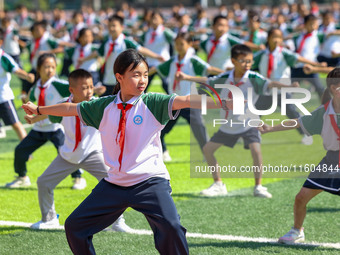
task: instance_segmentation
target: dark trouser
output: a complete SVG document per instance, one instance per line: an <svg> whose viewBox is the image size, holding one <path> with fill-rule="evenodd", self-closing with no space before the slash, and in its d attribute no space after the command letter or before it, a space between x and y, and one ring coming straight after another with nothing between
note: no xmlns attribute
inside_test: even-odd
<svg viewBox="0 0 340 255"><path fill-rule="evenodd" d="M64 56L63 62L63 66L61 71L60 76L64 76L68 77L70 72L69 69L70 67L73 63L72 59L68 58L69 57Z"/></svg>
<svg viewBox="0 0 340 255"><path fill-rule="evenodd" d="M323 56L319 55L317 58L318 62L325 62L329 65L327 66L331 66L335 67L339 65L340 63L340 59L339 57L335 58L330 58Z"/></svg>
<svg viewBox="0 0 340 255"><path fill-rule="evenodd" d="M272 105L272 96L270 96L260 95L255 105L255 108L258 110L265 110L269 109ZM286 107L286 112L287 116L291 119L296 119L300 117L299 111L298 113L294 104L287 104ZM277 106L281 108L281 94L278 94ZM304 134L301 128L299 128L297 129L300 134ZM286 98L289 99L291 98L291 94L286 94Z"/></svg>
<svg viewBox="0 0 340 255"><path fill-rule="evenodd" d="M26 163L28 160L30 155L37 149L43 145L48 141L51 141L57 149L64 143L64 135L63 130L59 129L54 132L39 132L32 129L25 138L16 146L15 151L14 164L15 172L21 177L26 176L27 172L27 168ZM72 174L72 177L80 177L81 175L80 169Z"/></svg>
<svg viewBox="0 0 340 255"><path fill-rule="evenodd" d="M303 72L303 68L292 68L291 71L292 82L299 82L303 80L308 80L315 88L315 89L321 99L321 97L325 88L322 84L319 78L319 74L318 73L310 74L308 75Z"/></svg>
<svg viewBox="0 0 340 255"><path fill-rule="evenodd" d="M180 225L180 218L171 196L171 188L168 180L161 178L151 178L147 180L130 187L123 187L115 185L103 180L93 189L91 194L83 201L67 219L65 223L65 231L70 248L75 255L95 254L95 250L92 241L93 235L104 229L110 225L129 207L144 214L151 227L154 234L155 248L162 254L188 254L189 252L185 235L186 229Z"/></svg>
<svg viewBox="0 0 340 255"><path fill-rule="evenodd" d="M167 80L160 76L158 77L160 77L162 82L162 86L166 94L169 94L169 90L168 88L169 84L168 84ZM154 79L155 75L156 75L158 74L154 74L150 76L149 75L148 82L149 85L146 87L145 91L146 93L149 88L153 79Z"/></svg>
<svg viewBox="0 0 340 255"><path fill-rule="evenodd" d="M198 109L190 109L186 108L181 110L179 115L186 119L187 121L190 125L193 133L200 146L201 150L202 149L209 139L207 133L205 126L204 126L202 117L200 111L202 110ZM161 136L160 136L162 144L163 151L166 151L166 145L164 140L164 136L172 130L178 119L177 117L175 120L171 120L167 123L165 127L161 132Z"/></svg>
<svg viewBox="0 0 340 255"><path fill-rule="evenodd" d="M32 70L28 73L33 73L35 76L35 81L32 83L28 82L30 81L24 80L23 79L22 86L22 91L26 93L27 95L28 93L31 88L35 83L37 80L37 74L35 69L30 69Z"/></svg>

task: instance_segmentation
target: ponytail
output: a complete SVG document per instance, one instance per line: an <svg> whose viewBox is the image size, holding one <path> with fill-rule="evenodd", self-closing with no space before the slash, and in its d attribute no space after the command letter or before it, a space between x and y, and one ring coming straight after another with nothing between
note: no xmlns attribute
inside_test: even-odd
<svg viewBox="0 0 340 255"><path fill-rule="evenodd" d="M114 95L118 94L118 93L120 90L120 85L117 81L117 83L114 87L112 95Z"/></svg>
<svg viewBox="0 0 340 255"><path fill-rule="evenodd" d="M330 94L330 89L327 87L324 91L321 98L321 104L325 104L332 99L331 92Z"/></svg>

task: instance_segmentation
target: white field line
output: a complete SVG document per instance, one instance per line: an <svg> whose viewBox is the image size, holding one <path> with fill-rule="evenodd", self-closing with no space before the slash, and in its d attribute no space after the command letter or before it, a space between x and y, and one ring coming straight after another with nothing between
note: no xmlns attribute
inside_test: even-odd
<svg viewBox="0 0 340 255"><path fill-rule="evenodd" d="M252 242L259 243L278 244L277 239L258 237L259 238L253 237L237 236L229 235L213 234L191 233L187 232L186 235L187 237L192 238L209 239L214 240L225 241ZM295 246L314 247L323 247L327 248L340 249L340 243L325 243L312 242L308 243L298 243L294 244ZM10 226L25 227L29 228L33 223L18 222L12 221L0 221L0 226ZM151 235L153 234L151 230L135 229L130 234L145 235ZM64 230L64 225L59 227L55 227L50 229L55 229Z"/></svg>

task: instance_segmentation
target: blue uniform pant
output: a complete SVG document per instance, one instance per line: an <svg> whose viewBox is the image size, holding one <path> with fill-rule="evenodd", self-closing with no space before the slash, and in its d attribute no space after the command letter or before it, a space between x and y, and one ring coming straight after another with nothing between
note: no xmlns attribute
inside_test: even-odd
<svg viewBox="0 0 340 255"><path fill-rule="evenodd" d="M292 82L299 82L303 80L308 80L314 87L320 98L321 98L324 90L325 90L325 86L321 83L318 73L308 74L308 75L304 73L303 68L292 68L291 71Z"/></svg>
<svg viewBox="0 0 340 255"><path fill-rule="evenodd" d="M27 172L27 168L26 163L28 160L30 155L36 150L43 145L48 141L51 141L57 149L64 144L64 134L62 130L58 129L57 131L51 132L42 132L31 130L25 138L16 146L15 151L14 164L15 172L21 177L26 176ZM80 169L71 174L73 178L82 176L81 175Z"/></svg>
<svg viewBox="0 0 340 255"><path fill-rule="evenodd" d="M168 180L158 177L154 177L135 185L128 187L124 187L112 184L102 179L92 192L75 210L67 219L65 223L65 229L68 242L73 254L78 255L95 254L95 250L92 241L93 235L104 229L113 223L129 207L144 214L154 234L155 248L162 254L188 254L189 252L185 235L186 229L181 226L179 216L176 208L171 196L171 188Z"/></svg>

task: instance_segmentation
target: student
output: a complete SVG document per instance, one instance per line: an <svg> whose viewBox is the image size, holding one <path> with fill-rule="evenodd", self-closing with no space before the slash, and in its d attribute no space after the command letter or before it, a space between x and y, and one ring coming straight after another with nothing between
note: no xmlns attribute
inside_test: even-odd
<svg viewBox="0 0 340 255"><path fill-rule="evenodd" d="M75 69L82 69L86 70L91 73L93 80L95 86L99 81L99 77L97 59L97 52L98 48L93 43L93 35L92 31L88 28L84 28L79 31L77 41L77 46L67 49L66 52L68 58L72 59L73 65Z"/></svg>
<svg viewBox="0 0 340 255"><path fill-rule="evenodd" d="M338 115L340 114L340 68L334 68L326 77L327 86L322 98L322 105L313 111L311 115L306 115L286 123L285 127L279 125L272 127L265 125L260 129L262 133L281 131L301 127L307 135L321 135L323 139L323 146L327 151L326 155L316 167L309 175L303 186L295 198L294 209L294 227L286 234L278 239L280 243L291 244L304 241L305 239L303 224L306 214L306 207L310 200L312 199L323 191L336 195L340 195L340 174L338 170L340 166L339 161L339 148L340 128Z"/></svg>
<svg viewBox="0 0 340 255"><path fill-rule="evenodd" d="M146 48L162 56L164 61L155 59L147 58L148 64L152 67L157 66L163 62L170 59L170 53L173 42L176 36L177 35L168 28L164 26L164 18L160 11L154 11L151 16L150 25L149 29L142 35L141 40L141 44ZM168 84L166 80L161 77L162 82L162 86L165 92L169 91L168 90ZM149 80L149 84L150 86L152 81L156 74L150 75Z"/></svg>
<svg viewBox="0 0 340 255"><path fill-rule="evenodd" d="M112 95L113 90L116 83L116 79L112 72L114 63L118 55L125 50L130 48L138 50L142 54L156 59L163 60L163 57L141 46L134 41L127 38L125 36L123 33L124 27L124 19L118 15L114 15L109 18L108 22L108 26L110 37L102 43L98 50L98 55L105 58L104 63L100 70L100 71L103 76L102 83L106 88L106 92L100 96Z"/></svg>
<svg viewBox="0 0 340 255"><path fill-rule="evenodd" d="M246 41L253 43L257 45L263 45L266 43L267 39L267 32L263 30L260 28L261 24L260 17L256 14L252 14L254 15L249 15L249 35L245 38L245 42Z"/></svg>
<svg viewBox="0 0 340 255"><path fill-rule="evenodd" d="M195 77L187 75L181 72L177 73L177 78L181 80L186 80L194 82L198 82L207 83L212 86L215 84L232 84L241 89L245 98L248 98L248 88L253 88L253 102L255 103L260 95L269 93L268 90L275 87L279 88L284 87L288 87L291 85L286 85L275 81L271 81L259 74L250 70L253 60L253 54L250 48L245 45L236 45L232 47L231 56L234 69L211 78L203 77ZM239 138L243 137L245 150L250 148L254 164L260 171L254 171L255 180L254 197L270 198L273 196L261 185L262 177L262 167L261 138L257 129L246 125L234 125L226 124L221 126L217 133L215 133L208 143L203 148L203 152L209 166L212 166L218 169L218 164L214 154L222 145L233 148ZM227 195L226 185L222 181L220 174L217 170L213 175L214 183L208 188L202 191L201 195L212 197L215 196L222 196ZM239 123L245 121L246 124L250 119L259 119L259 116L252 114L248 109L248 105L246 102L244 115L234 115L232 111L226 111L221 110L221 118L228 120L228 123ZM222 89L221 94L221 98L228 99L232 98L231 92L227 89Z"/></svg>
<svg viewBox="0 0 340 255"><path fill-rule="evenodd" d="M320 49L320 44L318 36L318 21L315 16L310 14L310 15L305 16L304 21L304 25L306 32L302 34L296 38L296 52L305 58L311 61L316 62ZM324 87L321 82L318 74L314 74L306 75L303 71L303 63L297 63L293 69L291 75L293 81L300 81L304 79L308 79L308 80L315 88L320 98L323 95Z"/></svg>
<svg viewBox="0 0 340 255"><path fill-rule="evenodd" d="M175 93L181 96L186 96L192 94L198 94L194 83L184 81L178 82L175 78L176 72L181 71L189 75L200 76L204 76L208 74L216 75L224 71L223 70L213 67L208 64L195 55L191 54L192 39L189 33L179 33L175 40L175 49L178 54L167 61L157 66L157 72L162 78L166 79L167 83L171 85L168 89L169 94ZM199 109L182 109L180 114L190 125L194 135L198 142L201 150L208 140L208 136L203 121L201 114ZM163 160L167 162L172 160L166 146L164 139L165 135L169 133L177 122L178 118L173 121L169 121L161 133L161 138L163 153ZM149 73L153 73L151 69Z"/></svg>
<svg viewBox="0 0 340 255"><path fill-rule="evenodd" d="M13 59L12 57L5 53L3 49L0 49L0 119L2 119L5 125L11 125L20 140L20 141L25 138L27 134L25 129L22 124L19 120L14 103L14 95L12 89L10 88L11 74L12 73L16 74L19 78L27 80L29 82L33 82L35 78L33 74L29 74L22 70L18 65ZM0 48L4 41L5 31L0 27Z"/></svg>
<svg viewBox="0 0 340 255"><path fill-rule="evenodd" d="M223 16L216 16L213 21L212 27L213 31L213 35L206 40L200 43L200 47L206 52L207 56L207 61L210 65L221 69L226 70L233 67L231 62L230 53L231 47L234 45L243 43L248 46L255 50L261 49L261 47L264 49L264 46L258 46L252 43L241 40L233 36L228 33L229 29L227 17Z"/></svg>
<svg viewBox="0 0 340 255"><path fill-rule="evenodd" d="M59 224L58 216L55 210L54 199L54 188L67 176L79 168L85 169L99 180L107 176L108 167L105 164L103 157L102 148L99 131L92 127L86 126L81 123L78 117L61 117L49 116L50 121L54 123L61 123L65 131L65 143L59 148L59 154L40 177L37 179L39 203L42 216L41 221L33 224L30 228L37 229L56 228ZM90 73L82 69L78 69L69 74L69 85L70 97L64 99L62 102L66 102L79 103L83 101L89 101L93 99L93 92L94 90L93 81ZM122 216L112 225L112 229L123 232L128 232L132 230L126 225Z"/></svg>
<svg viewBox="0 0 340 255"><path fill-rule="evenodd" d="M283 40L283 32L278 28L273 28L268 33L267 49L255 53L254 58L254 63L251 69L259 70L260 74L269 79L281 82L287 84L291 83L291 69L297 62L318 66L322 65L317 62L312 61L305 58L298 54L287 49L282 46ZM272 105L272 96L261 95L256 104L256 109L261 110L268 110ZM300 116L294 105L290 104L286 106L287 116L292 119L297 118ZM309 145L313 143L312 137L304 135L301 142L306 145ZM281 107L281 93L278 97L277 105ZM304 134L302 130L298 129L299 133L303 135ZM286 94L287 98L291 98L290 94Z"/></svg>
<svg viewBox="0 0 340 255"><path fill-rule="evenodd" d="M322 24L319 28L319 33L320 33L325 37L323 43L322 43L319 55L317 58L319 62L325 62L330 66L337 66L340 62L340 57L335 56L340 53L339 46L340 48L340 36L338 35L332 35L332 34L336 29L336 25L335 25L333 13L330 11L326 11L326 12L322 14L323 23Z"/></svg>
<svg viewBox="0 0 340 255"><path fill-rule="evenodd" d="M162 254L188 254L188 247L185 235L186 229L181 226L176 208L171 196L170 178L162 159L161 152L160 131L169 120L177 117L179 109L192 107L201 108L200 96L186 96L166 95L154 93L147 94L143 93L148 83L148 65L144 57L135 50L129 49L120 54L117 58L114 67L114 73L118 82L116 86L117 95L105 97L93 101L76 104L69 103L46 107L38 107L30 103L22 105L27 114L48 114L58 116L78 116L86 124L100 130L102 141L105 161L110 168L107 178L103 179L83 202L68 218L65 223L66 235L73 254L96 254L92 242L93 234L97 233L112 223L129 207L143 213L147 219L153 231L156 249ZM193 103L193 97L198 99ZM215 106L212 101L209 106Z"/></svg>
<svg viewBox="0 0 340 255"><path fill-rule="evenodd" d="M26 187L31 185L30 179L27 175L27 168L26 163L33 152L48 141L51 141L57 149L64 143L64 133L60 124L54 124L49 121L46 114L39 116L25 116L25 120L29 123L35 122L33 128L25 138L15 147L14 164L14 168L18 176L14 181L6 184L6 188L15 188ZM49 105L54 104L62 100L64 97L69 96L68 83L55 77L56 71L56 58L54 54L49 53L45 53L38 58L37 65L37 70L38 80L35 86L30 91L30 101L38 101L38 105ZM82 189L86 187L86 181L81 176L80 172L76 172L73 176L75 179L74 189Z"/></svg>
<svg viewBox="0 0 340 255"><path fill-rule="evenodd" d="M58 42L52 38L47 30L47 22L43 21L35 22L31 28L32 35L33 39L30 43L26 44L26 46L29 52L29 58L31 65L31 69L30 73L36 74L37 66L37 61L41 53L59 53L63 51ZM33 83L23 82L22 97L24 102L28 100L27 96L30 89L33 85Z"/></svg>

